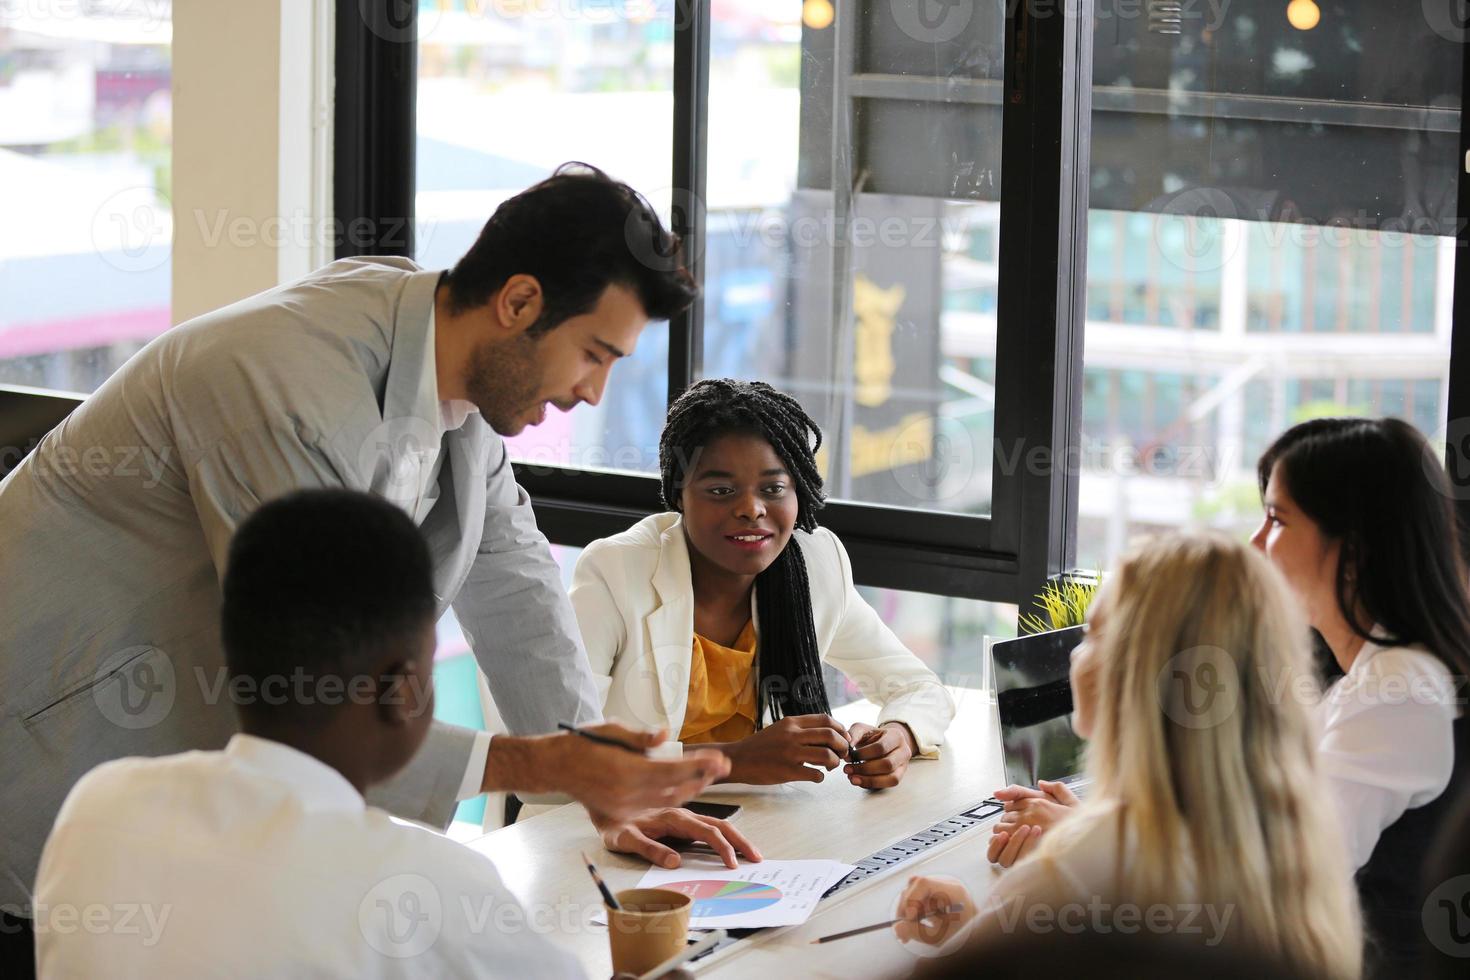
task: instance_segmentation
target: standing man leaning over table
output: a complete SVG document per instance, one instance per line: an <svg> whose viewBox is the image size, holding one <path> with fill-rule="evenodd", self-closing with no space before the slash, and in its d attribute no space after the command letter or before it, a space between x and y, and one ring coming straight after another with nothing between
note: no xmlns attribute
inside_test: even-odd
<svg viewBox="0 0 1470 980"><path fill-rule="evenodd" d="M500 206L470 250L450 272L426 271L402 258L341 259L310 276L182 324L145 347L89 398L0 484L0 815L0 946L17 942L43 842L64 797L81 775L105 760L222 748L237 729L233 698L344 698L307 678L284 678L276 690L227 689L219 633L220 579L232 531L256 506L290 491L317 486L367 490L408 511L430 544L440 613L452 604L514 738L437 725L409 767L371 800L402 816L445 827L458 801L486 791L565 792L586 805L609 847L678 863L650 837L719 837L719 827L680 811L646 809L680 803L728 771L728 760L716 751L663 762L555 732L557 723L596 724L601 709L561 577L501 440L543 420L549 403L564 411L600 400L614 361L629 355L649 319L666 319L687 307L697 293L685 268L657 257L677 255L678 243L639 194L591 167L571 165ZM656 738L614 727L607 733L647 747Z"/></svg>

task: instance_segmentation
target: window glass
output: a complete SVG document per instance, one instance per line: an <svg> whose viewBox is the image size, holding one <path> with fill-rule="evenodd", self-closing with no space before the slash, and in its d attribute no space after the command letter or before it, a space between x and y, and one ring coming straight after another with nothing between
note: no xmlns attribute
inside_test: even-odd
<svg viewBox="0 0 1470 980"><path fill-rule="evenodd" d="M1078 564L1102 568L1138 533L1203 523L1244 535L1260 519L1253 464L1273 438L1295 422L1326 415L1395 415L1433 436L1443 431L1448 367L1463 21L1450 17L1452 4L1427 3L1412 12L1368 1L1183 7L1176 29L1128 4L1104 0L1096 7L1084 382ZM1412 65L1388 52L1413 51Z"/></svg>
<svg viewBox="0 0 1470 980"><path fill-rule="evenodd" d="M0 382L90 393L135 351L170 326L171 181L171 3L166 0L92 0L76 3L0 2L0 204L6 217L0 223Z"/></svg>
<svg viewBox="0 0 1470 980"><path fill-rule="evenodd" d="M990 509L995 386L974 369L995 355L1003 11L1000 5L956 4L939 19L919 17L913 4L856 4L842 12L858 22L845 43L834 0L725 0L712 5L709 112L708 235L703 376L763 379L795 395L824 431L823 465L829 491L837 499L984 515Z"/></svg>
<svg viewBox="0 0 1470 980"><path fill-rule="evenodd" d="M448 268L469 248L498 203L547 176L561 163L575 160L593 164L645 194L667 219L671 198L674 0L610 0L582 3L496 3L489 0L420 0L416 170L416 260L428 268ZM545 422L508 441L514 458L546 464L656 472L657 440L667 401L668 327L654 323L644 334L633 356L615 366L602 403L563 414L552 408Z"/></svg>

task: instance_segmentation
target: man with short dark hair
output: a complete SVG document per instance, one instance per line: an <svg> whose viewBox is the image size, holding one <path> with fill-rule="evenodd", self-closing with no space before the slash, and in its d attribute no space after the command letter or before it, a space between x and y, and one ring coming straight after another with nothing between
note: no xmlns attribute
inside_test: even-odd
<svg viewBox="0 0 1470 980"><path fill-rule="evenodd" d="M559 721L583 726L600 720L600 701L558 570L524 491L516 485L503 439L542 419L549 403L564 410L600 400L613 363L631 353L646 323L684 310L696 294L673 237L639 194L592 168L576 164L501 204L468 255L448 273L422 270L406 258L343 259L307 277L177 326L145 347L45 439L0 485L0 702L0 901L6 934L29 913L28 893L43 840L68 789L89 769L110 759L222 748L237 729L224 692L219 630L220 582L230 535L261 504L294 490L325 487L364 490L397 504L423 532L432 558L436 616L452 604L512 736L495 736L435 724L416 758L372 796L395 814L447 826L458 800L491 790L568 793L592 811L608 846L678 862L651 839L669 831L669 817L639 818L645 808L688 799L729 769L718 752L661 761L554 732ZM683 837L720 838L714 825L697 821L675 828ZM662 736L621 728L618 736L635 747L652 748ZM627 719L653 729L660 719Z"/></svg>
<svg viewBox="0 0 1470 980"><path fill-rule="evenodd" d="M38 966L41 976L185 976L202 972L241 976L382 976L576 977L583 973L571 958L533 930L506 925L525 916L486 858L437 834L395 821L363 801L363 792L406 766L428 733L432 711L435 602L429 553L413 522L396 507L370 495L345 491L304 491L266 504L245 521L234 539L223 587L223 637L231 692L242 727L223 750L111 761L81 778L64 804L43 853L36 886ZM64 920L74 909L132 910L135 928L67 929Z"/></svg>

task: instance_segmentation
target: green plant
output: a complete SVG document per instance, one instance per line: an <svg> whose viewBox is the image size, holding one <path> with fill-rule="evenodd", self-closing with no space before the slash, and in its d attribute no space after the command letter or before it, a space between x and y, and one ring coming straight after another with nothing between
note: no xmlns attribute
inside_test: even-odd
<svg viewBox="0 0 1470 980"><path fill-rule="evenodd" d="M1017 618L1020 626L1025 633L1039 633L1081 625L1085 622L1086 614L1101 584L1101 576L1091 581L1069 579L1047 583L1034 602L1042 611L1043 615L1023 613Z"/></svg>

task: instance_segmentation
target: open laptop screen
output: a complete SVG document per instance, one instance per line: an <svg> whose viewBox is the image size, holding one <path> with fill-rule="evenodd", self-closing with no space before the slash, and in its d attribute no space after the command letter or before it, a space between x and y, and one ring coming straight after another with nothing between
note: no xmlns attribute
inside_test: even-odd
<svg viewBox="0 0 1470 980"><path fill-rule="evenodd" d="M1038 779L1067 780L1080 774L1084 742L1072 728L1073 705L1069 678L1070 652L1081 642L1083 631L1081 626L993 643L991 653L993 676L996 687L1000 735L1007 782L1033 787Z"/></svg>

